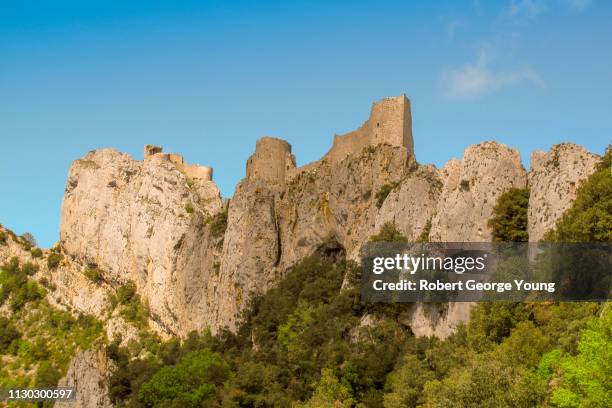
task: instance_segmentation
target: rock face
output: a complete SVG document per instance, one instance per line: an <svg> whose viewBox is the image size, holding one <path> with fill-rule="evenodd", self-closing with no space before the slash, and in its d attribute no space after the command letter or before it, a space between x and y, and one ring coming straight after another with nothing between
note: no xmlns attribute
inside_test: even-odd
<svg viewBox="0 0 612 408"><path fill-rule="evenodd" d="M337 162L325 158L299 169L290 169L285 178L273 181L269 178L248 177L239 184L229 206L227 230L225 234L218 292L215 314L219 326L226 325L231 329L235 329L238 316L253 295L265 291L277 282L291 266L308 255L325 242L334 241L343 246L351 259L357 259L361 245L371 235L376 225L375 193L385 184L400 181L415 164L405 147L384 145L374 149L366 149ZM277 159L282 163L286 162L285 151Z"/></svg>
<svg viewBox="0 0 612 408"><path fill-rule="evenodd" d="M61 246L69 261L79 265L95 264L102 271L105 284L114 287L134 280L141 295L149 302L154 326L164 333L185 336L189 331L210 328L214 332L224 327L235 331L248 301L276 284L292 266L324 244L343 248L350 259L358 260L362 245L390 221L410 240L424 238L434 241L461 242L489 242L492 234L487 224L499 196L509 189L526 187L528 178L517 151L492 141L468 147L460 160L451 160L441 169L417 164L413 151L410 103L404 95L374 103L369 119L358 130L335 138L331 150L320 160L298 168L288 142L270 137L260 139L247 163L246 176L237 186L234 195L226 206L212 180L212 169L185 163L179 155L164 154L158 146L146 146L144 162L110 149L94 151L71 165L62 211ZM537 237L569 206L578 183L591 173L597 158L576 146L560 145L546 155L536 155L529 178L533 204L530 200L530 233ZM445 337L469 316L470 303L449 305L417 305L401 318L416 334Z"/></svg>
<svg viewBox="0 0 612 408"><path fill-rule="evenodd" d="M526 173L521 164L519 152L506 146L493 142L487 142L469 147L465 150L462 161L452 160L447 163L442 170L444 182L436 215L432 221L431 237L432 241L445 242L487 242L491 240L491 233L486 224L491 217L493 208L501 194L511 188L525 188L527 180Z"/></svg>
<svg viewBox="0 0 612 408"><path fill-rule="evenodd" d="M443 180L440 176L440 172L434 166L422 166L402 180L400 185L390 192L376 215L374 230L378 232L385 223L392 222L411 242L417 239L424 233L428 233L426 229L431 227L431 221L436 213L436 209L442 192Z"/></svg>
<svg viewBox="0 0 612 408"><path fill-rule="evenodd" d="M104 346L94 346L92 349L80 352L73 358L68 369L66 376L59 381L58 388L74 388L75 396L74 401L57 402L54 407L89 408L112 408L113 406L109 398L107 385L109 377L112 371L113 367L105 352Z"/></svg>
<svg viewBox="0 0 612 408"><path fill-rule="evenodd" d="M70 170L63 203L60 231L61 246L68 256L83 265L94 265L102 271L104 281L115 287L131 281L135 282L139 291L148 302L153 320L167 332L181 335L192 329L201 329L206 322L199 318L208 300L208 290L218 241L210 237L206 221L221 211L223 204L215 184L205 178L190 178L183 172L185 165L178 155L148 154L144 162L136 161L126 154L108 148L88 153L84 158L74 162Z"/></svg>
<svg viewBox="0 0 612 408"><path fill-rule="evenodd" d="M576 196L577 190L581 182L593 173L600 160L598 156L591 154L583 148L574 144L566 143L553 146L549 152L534 152L531 157L531 169L529 173L529 182L530 194L528 216L528 229L530 241L535 242L541 240L545 233L554 227L556 222L560 217L571 205Z"/></svg>
<svg viewBox="0 0 612 408"><path fill-rule="evenodd" d="M388 218L393 216L399 228L410 239L415 240L428 221L430 222L429 240L435 242L486 242L491 240L491 233L487 223L492 216L493 208L501 194L511 188L524 188L526 184L526 174L521 164L519 152L504 145L493 142L486 142L481 144L467 147L461 160L451 160L438 172L432 168L427 169L421 168L423 173L418 178L419 172L403 181L397 193L388 197L380 212ZM416 336L434 336L445 338L453 332L459 323L468 321L472 303L453 303L449 304L415 304L412 309L401 316L401 321L410 327Z"/></svg>

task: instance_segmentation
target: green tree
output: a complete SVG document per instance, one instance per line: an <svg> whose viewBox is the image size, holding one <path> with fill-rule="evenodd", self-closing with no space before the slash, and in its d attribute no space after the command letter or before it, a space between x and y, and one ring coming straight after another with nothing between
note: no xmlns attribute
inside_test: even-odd
<svg viewBox="0 0 612 408"><path fill-rule="evenodd" d="M387 379L387 387L390 392L384 395L384 408L395 408L414 407L423 402L422 397L423 387L427 382L435 379L435 374L430 368L424 360L419 359L417 355L413 354L407 354L402 357L399 367L390 374Z"/></svg>
<svg viewBox="0 0 612 408"><path fill-rule="evenodd" d="M355 402L350 385L349 385L338 380L332 369L324 368L322 371L321 377L311 398L306 403L297 405L302 408L345 408L354 406Z"/></svg>
<svg viewBox="0 0 612 408"><path fill-rule="evenodd" d="M425 402L422 407L451 408L457 407L472 408L479 408L483 407L498 408L506 407L511 408L522 407L529 408L540 405L546 393L546 382L531 373L522 366L508 363L498 358L495 354L486 353L478 355L465 366L454 368L448 376L441 380L430 381L425 386Z"/></svg>
<svg viewBox="0 0 612 408"><path fill-rule="evenodd" d="M493 210L493 218L489 221L489 225L492 229L493 241L498 242L524 242L528 241L527 223L529 194L529 189L521 189L513 188L501 194Z"/></svg>
<svg viewBox="0 0 612 408"><path fill-rule="evenodd" d="M138 393L138 400L146 407L203 407L212 406L218 389L229 377L229 365L216 353L206 349L190 353L185 356L175 366L167 366L158 371L150 380L143 384Z"/></svg>
<svg viewBox="0 0 612 408"><path fill-rule="evenodd" d="M593 318L586 329L582 331L578 346L578 354L574 356L568 355L560 358L558 362L551 364L559 370L561 383L559 387L554 390L551 399L552 403L560 407L604 407L612 401L612 313L605 310L602 316Z"/></svg>

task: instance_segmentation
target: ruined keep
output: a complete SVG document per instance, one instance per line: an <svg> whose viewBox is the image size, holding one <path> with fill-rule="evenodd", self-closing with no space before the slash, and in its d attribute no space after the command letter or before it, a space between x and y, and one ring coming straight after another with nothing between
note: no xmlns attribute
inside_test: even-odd
<svg viewBox="0 0 612 408"><path fill-rule="evenodd" d="M256 142L256 148L255 152L248 160L246 166L246 171L247 179L253 180L257 179L273 183L283 183L288 170L292 169L296 167L295 158L291 151L291 146L287 141L272 137L263 137Z"/></svg>
<svg viewBox="0 0 612 408"><path fill-rule="evenodd" d="M413 146L412 125L410 102L406 96L403 94L396 97L385 98L372 105L370 116L366 122L358 129L343 135L335 135L331 150L325 156L331 160L339 161L352 154L358 153L365 147L385 144L393 146L400 146L405 147L410 155L414 154Z"/></svg>

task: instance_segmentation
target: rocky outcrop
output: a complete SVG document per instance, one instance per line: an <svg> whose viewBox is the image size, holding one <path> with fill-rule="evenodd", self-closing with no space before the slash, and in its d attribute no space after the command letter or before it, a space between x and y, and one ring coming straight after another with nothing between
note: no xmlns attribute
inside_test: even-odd
<svg viewBox="0 0 612 408"><path fill-rule="evenodd" d="M202 179L193 180L181 171L182 159L159 153L148 156L146 161L133 160L129 155L110 149L102 149L90 153L73 163L70 169L62 209L60 232L61 247L68 257L83 265L95 265L102 273L104 281L115 287L133 281L149 305L152 317L165 332L182 335L193 329L201 329L205 323L199 316L206 307L218 240L209 237L207 221L220 212L223 206L219 191L213 182Z"/></svg>
<svg viewBox="0 0 612 408"><path fill-rule="evenodd" d="M438 170L433 166L419 166L417 170L411 173L405 178L388 194L376 216L374 230L379 231L385 223L391 222L406 236L409 241L415 241L423 234L430 234L426 229L431 228L431 220L436 213L436 209L442 192L443 181Z"/></svg>
<svg viewBox="0 0 612 408"><path fill-rule="evenodd" d="M423 336L434 336L443 339L451 335L461 323L465 323L469 321L471 309L475 303L467 302L456 302L447 304L431 303L420 303L411 305L410 309L401 313L398 319L400 323L410 327L414 335L418 337Z"/></svg>
<svg viewBox="0 0 612 408"><path fill-rule="evenodd" d="M529 182L530 194L528 216L528 229L530 241L535 242L539 241L543 238L544 234L553 228L560 217L571 205L576 196L577 190L581 182L593 173L600 158L581 147L570 143L564 143L552 147L549 152L534 152L531 157L531 168L529 174Z"/></svg>
<svg viewBox="0 0 612 408"><path fill-rule="evenodd" d="M466 148L462 161L452 160L447 163L442 170L443 185L439 203L432 224L430 237L432 241L443 242L487 242L491 240L491 232L487 224L492 215L493 208L501 194L511 188L525 188L527 180L526 173L521 164L519 152L504 145L494 142L486 142Z"/></svg>
<svg viewBox="0 0 612 408"><path fill-rule="evenodd" d="M184 336L191 330L237 328L241 315L253 297L275 285L293 265L326 243L342 248L350 259L358 260L362 246L389 221L410 240L424 238L432 241L481 242L492 239L488 223L499 196L509 189L527 187L527 176L517 151L492 141L468 147L460 160L451 160L441 169L419 165L414 158L409 101L403 96L374 103L369 120L358 130L336 138L332 149L320 160L298 168L288 142L270 137L261 138L247 163L246 178L239 183L227 206L220 198L218 189L211 180L213 169L186 164L180 155L162 153L161 147L146 146L144 162L110 149L91 152L71 166L62 211L61 246L69 261L78 265L94 264L103 272L104 284L112 288L133 280L143 298L149 303L153 326L163 333ZM558 148L553 156L537 156L528 179L534 201L530 206L530 232L547 229L548 222L537 218L540 212L556 218L574 197L570 186L588 175L595 157L575 148ZM429 307L418 305L401 319L417 334L446 336L469 315L470 303ZM79 299L77 292L66 295ZM560 200L553 196L561 191Z"/></svg>
<svg viewBox="0 0 612 408"><path fill-rule="evenodd" d="M493 208L501 194L511 188L524 188L526 184L526 174L521 164L518 151L494 142L486 142L481 144L467 147L461 160L451 160L439 172L432 168L421 168L421 172L406 179L385 201L380 213L383 220L392 218L410 240L416 240L429 219L431 228L427 239L436 242L486 242L491 240L491 233L487 223L492 216ZM464 302L444 304L416 304L409 310L402 314L400 321L411 328L416 336L434 336L445 338L453 332L459 323L467 321L473 304Z"/></svg>
<svg viewBox="0 0 612 408"><path fill-rule="evenodd" d="M330 240L337 242L344 248L352 259L357 259L362 243L371 236L376 226L377 209L374 195L384 185L393 182L397 183L417 165L404 147L383 145L376 148L365 149L338 162L325 159L288 172L285 179L272 183L269 178L253 177L253 173L239 184L229 205L227 230L225 234L215 315L217 328L227 325L231 329L235 329L238 317L253 295L264 292L278 281L292 265L315 251L317 247Z"/></svg>
<svg viewBox="0 0 612 408"><path fill-rule="evenodd" d="M79 352L72 360L68 369L66 376L59 381L58 388L74 388L74 401L56 402L55 407L86 408L112 408L113 406L108 395L108 390L107 386L109 377L114 367L106 354L104 347L101 345L95 345L91 349Z"/></svg>

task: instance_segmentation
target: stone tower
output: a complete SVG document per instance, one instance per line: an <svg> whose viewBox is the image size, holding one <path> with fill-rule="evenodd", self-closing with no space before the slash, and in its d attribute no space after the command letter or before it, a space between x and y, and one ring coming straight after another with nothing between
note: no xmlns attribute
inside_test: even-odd
<svg viewBox="0 0 612 408"><path fill-rule="evenodd" d="M358 129L343 135L335 135L333 146L326 156L332 160L340 161L349 155L359 153L366 147L384 144L394 146L404 147L410 155L414 155L413 144L411 111L410 102L404 94L396 97L385 98L373 104L371 110L369 119Z"/></svg>
<svg viewBox="0 0 612 408"><path fill-rule="evenodd" d="M256 142L256 149L254 154L247 160L246 171L247 178L252 180L257 179L273 183L284 183L287 170L295 168L295 158L291 152L291 146L287 141L272 137L263 137Z"/></svg>
<svg viewBox="0 0 612 408"><path fill-rule="evenodd" d="M386 98L373 104L368 122L370 129L372 145L385 144L405 147L413 154L412 123L410 102L404 94L396 97Z"/></svg>

